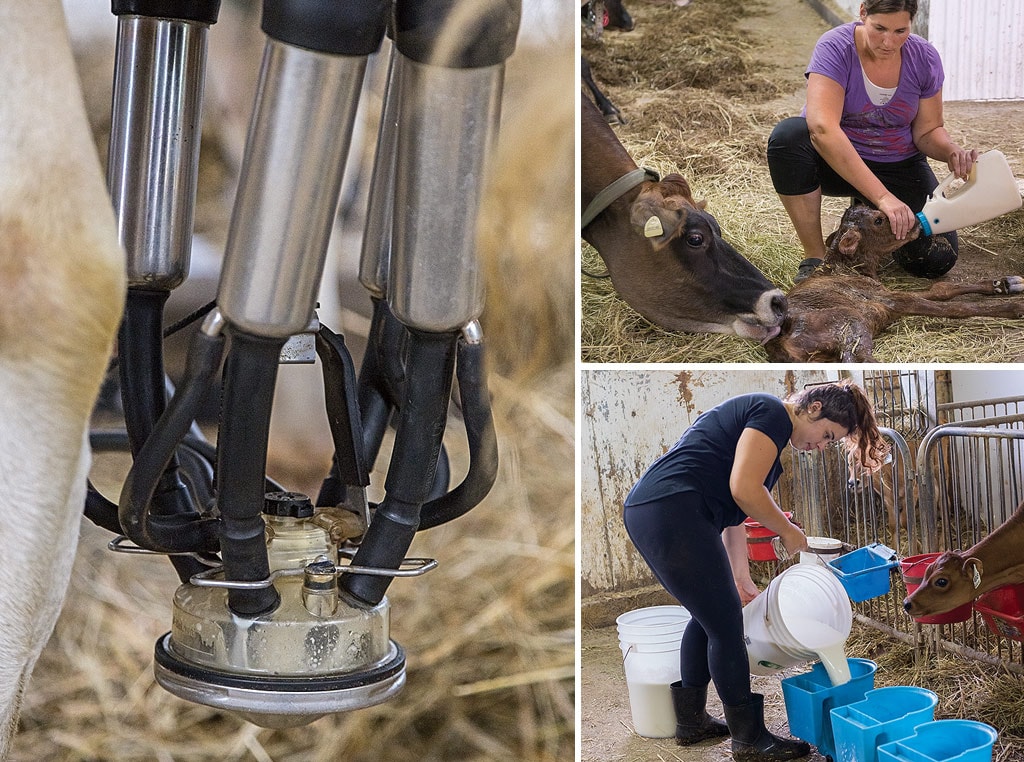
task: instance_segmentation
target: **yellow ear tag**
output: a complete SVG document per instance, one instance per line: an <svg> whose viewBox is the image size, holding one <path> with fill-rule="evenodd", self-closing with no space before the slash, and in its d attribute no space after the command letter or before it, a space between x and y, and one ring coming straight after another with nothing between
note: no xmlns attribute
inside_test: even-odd
<svg viewBox="0 0 1024 762"><path fill-rule="evenodd" d="M644 236L648 238L658 237L664 234L664 230L660 219L657 215L652 215L645 224L644 229Z"/></svg>

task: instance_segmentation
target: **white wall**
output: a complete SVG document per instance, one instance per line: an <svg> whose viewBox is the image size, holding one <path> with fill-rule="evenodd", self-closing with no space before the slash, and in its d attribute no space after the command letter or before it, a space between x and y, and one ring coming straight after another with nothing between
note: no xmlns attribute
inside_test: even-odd
<svg viewBox="0 0 1024 762"><path fill-rule="evenodd" d="M1024 4L1019 0L930 0L928 15L928 37L942 56L946 77L943 93L944 100L1015 100L1024 98Z"/></svg>
<svg viewBox="0 0 1024 762"><path fill-rule="evenodd" d="M972 100L1024 100L1024 3L1018 0L921 0L913 30L933 43L941 55L946 76L943 95L945 101ZM858 17L861 0L805 0L831 23L845 23Z"/></svg>

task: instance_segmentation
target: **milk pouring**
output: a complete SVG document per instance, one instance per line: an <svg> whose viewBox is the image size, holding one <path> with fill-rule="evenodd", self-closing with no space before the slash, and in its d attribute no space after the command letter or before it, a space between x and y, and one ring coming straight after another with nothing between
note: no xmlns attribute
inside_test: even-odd
<svg viewBox="0 0 1024 762"><path fill-rule="evenodd" d="M1022 204L1021 194L1016 181L1004 155L999 150L991 150L979 156L963 186L947 197L946 192L956 177L951 173L937 186L917 216L925 235L949 232L965 226L981 223L1020 208Z"/></svg>
<svg viewBox="0 0 1024 762"><path fill-rule="evenodd" d="M766 590L743 608L744 636L750 670L754 675L768 675L787 667L806 663L816 658L821 661L833 685L844 684L851 679L844 646L852 627L852 608L850 600L842 584L823 564L797 564L790 567L772 581Z"/></svg>

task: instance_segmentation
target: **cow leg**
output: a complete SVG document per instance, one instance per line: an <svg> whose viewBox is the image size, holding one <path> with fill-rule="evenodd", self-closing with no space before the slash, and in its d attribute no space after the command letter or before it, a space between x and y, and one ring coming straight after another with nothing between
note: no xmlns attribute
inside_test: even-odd
<svg viewBox="0 0 1024 762"><path fill-rule="evenodd" d="M619 110L599 88L593 78L592 71L589 63L586 58L581 58L581 79L593 96L596 103L601 112L610 124L625 124L627 123Z"/></svg>
<svg viewBox="0 0 1024 762"><path fill-rule="evenodd" d="M0 514L0 609L4 616L0 632L0 759L6 758L25 684L56 621L72 569L89 468L88 419L102 382L123 302L124 266L112 207L88 122L59 0L30 3L0 3L0 80L5 84L0 106L0 279L5 297L0 305Z"/></svg>

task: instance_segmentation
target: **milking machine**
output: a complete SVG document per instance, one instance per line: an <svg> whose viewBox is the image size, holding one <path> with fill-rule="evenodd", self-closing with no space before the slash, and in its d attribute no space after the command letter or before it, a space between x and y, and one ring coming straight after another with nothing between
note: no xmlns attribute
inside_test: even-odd
<svg viewBox="0 0 1024 762"><path fill-rule="evenodd" d="M184 699L239 713L257 724L274 727L301 724L330 713L370 706L397 694L405 682L405 652L390 638L388 588L395 576L421 576L438 562L406 556L416 532L461 517L485 496L496 478L497 454L483 363L482 284L473 240L482 179L496 135L505 61L515 47L519 0L361 0L265 0L261 24L266 44L215 304L202 314L178 387L169 393L162 356L164 303L188 274L208 30L220 11L218 1L113 0L118 29L108 180L128 261L129 290L117 357L131 467L116 504L90 486L86 516L116 533L112 550L168 555L182 582L173 598L173 624L155 646L156 680ZM368 346L358 372L342 337L317 320L316 300L367 59L379 50L386 33L393 42L359 273L374 305ZM320 357L335 454L316 499L286 489L265 475L270 415L279 362L312 362ZM455 384L471 453L464 481L451 490L443 438ZM222 386L216 446L207 441L194 421L219 373ZM369 477L389 426L396 430L381 503L367 501Z"/></svg>

